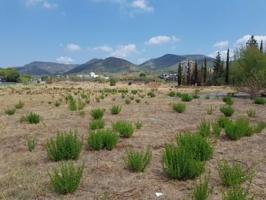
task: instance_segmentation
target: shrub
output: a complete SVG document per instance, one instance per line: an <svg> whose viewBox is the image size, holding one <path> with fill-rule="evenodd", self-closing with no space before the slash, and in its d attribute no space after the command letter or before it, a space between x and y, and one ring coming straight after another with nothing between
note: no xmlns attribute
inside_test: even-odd
<svg viewBox="0 0 266 200"><path fill-rule="evenodd" d="M173 110L179 113L183 113L185 111L186 107L186 105L182 103L175 103L177 104L173 104Z"/></svg>
<svg viewBox="0 0 266 200"><path fill-rule="evenodd" d="M247 110L247 113L248 117L252 118L256 117L256 111L252 109L248 109L250 110Z"/></svg>
<svg viewBox="0 0 266 200"><path fill-rule="evenodd" d="M213 153L213 148L207 139L197 134L186 133L184 134L177 135L177 139L176 137L178 147L187 149L192 155L194 160L195 159L201 161L206 161L210 159L212 157Z"/></svg>
<svg viewBox="0 0 266 200"><path fill-rule="evenodd" d="M210 192L209 186L209 182L207 178L206 177L204 181L203 182L200 178L200 182L198 183L193 191L193 198L191 199L196 200L207 200L209 196Z"/></svg>
<svg viewBox="0 0 266 200"><path fill-rule="evenodd" d="M77 106L78 108L77 104L76 99L71 95L70 94L67 98L68 103L68 107L70 111L75 111L78 109Z"/></svg>
<svg viewBox="0 0 266 200"><path fill-rule="evenodd" d="M93 109L91 112L91 117L92 115L93 119L102 119L104 114L104 109L96 108L98 109Z"/></svg>
<svg viewBox="0 0 266 200"><path fill-rule="evenodd" d="M19 101L15 106L16 109L22 109L24 107L24 103L21 101Z"/></svg>
<svg viewBox="0 0 266 200"><path fill-rule="evenodd" d="M247 119L243 118L238 118L234 123L233 121L226 123L225 128L225 133L228 138L232 140L237 140L241 138L241 137L248 136L252 135L253 131L251 126L250 128L249 121Z"/></svg>
<svg viewBox="0 0 266 200"><path fill-rule="evenodd" d="M11 108L13 109L9 109L5 110L5 114L10 115L14 115L16 111L16 108Z"/></svg>
<svg viewBox="0 0 266 200"><path fill-rule="evenodd" d="M147 97L148 96L152 98L156 96L154 92L152 91L151 91L147 93Z"/></svg>
<svg viewBox="0 0 266 200"><path fill-rule="evenodd" d="M220 116L217 120L217 122L219 126L219 127L224 128L226 124L231 122L231 120L224 116Z"/></svg>
<svg viewBox="0 0 266 200"><path fill-rule="evenodd" d="M223 196L223 200L253 200L253 198L249 198L249 192L245 189L240 186L235 187L231 188L230 187L229 191L226 192Z"/></svg>
<svg viewBox="0 0 266 200"><path fill-rule="evenodd" d="M263 105L266 103L266 100L262 97L256 97L254 100L255 105L256 104Z"/></svg>
<svg viewBox="0 0 266 200"><path fill-rule="evenodd" d="M108 150L112 150L116 145L118 141L118 135L114 132L111 130L107 129L105 130L98 130L90 133L88 137L88 145L91 149L99 151L99 150L104 149L104 148Z"/></svg>
<svg viewBox="0 0 266 200"><path fill-rule="evenodd" d="M198 132L201 136L206 137L210 136L211 132L211 125L210 123L206 121L202 121L198 127Z"/></svg>
<svg viewBox="0 0 266 200"><path fill-rule="evenodd" d="M49 174L50 179L50 183L54 191L58 193L63 194L72 193L76 191L80 183L81 178L83 173L84 168L84 164L80 166L73 166L75 165L71 162L61 162L58 167L53 169Z"/></svg>
<svg viewBox="0 0 266 200"><path fill-rule="evenodd" d="M96 120L92 120L89 125L89 129L93 130L105 128L104 127L105 124L103 119L94 119Z"/></svg>
<svg viewBox="0 0 266 200"><path fill-rule="evenodd" d="M111 78L110 81L110 86L115 86L117 82L117 80L113 78Z"/></svg>
<svg viewBox="0 0 266 200"><path fill-rule="evenodd" d="M228 162L224 161L220 161L218 165L218 167L219 175L223 185L228 187L235 186L239 185L248 180L251 178L251 174L246 170L245 171L241 165L236 163L230 164Z"/></svg>
<svg viewBox="0 0 266 200"><path fill-rule="evenodd" d="M117 122L112 125L113 129L119 133L121 137L128 138L130 138L133 134L134 133L134 129L132 123L125 121L119 121Z"/></svg>
<svg viewBox="0 0 266 200"><path fill-rule="evenodd" d="M262 122L262 120L260 123L259 121L253 129L254 133L261 133L264 128L266 128L266 122Z"/></svg>
<svg viewBox="0 0 266 200"><path fill-rule="evenodd" d="M25 121L29 123L30 124L38 124L39 123L41 119L40 115L36 113L30 112L29 114L24 117L23 117L22 121Z"/></svg>
<svg viewBox="0 0 266 200"><path fill-rule="evenodd" d="M31 137L30 137L28 138L27 138L26 142L28 150L31 152L35 149L36 145L36 139Z"/></svg>
<svg viewBox="0 0 266 200"><path fill-rule="evenodd" d="M187 94L182 94L181 96L181 100L185 102L189 102L192 101L193 97L191 95Z"/></svg>
<svg viewBox="0 0 266 200"><path fill-rule="evenodd" d="M212 115L213 113L213 107L210 105L207 109L207 113L208 115Z"/></svg>
<svg viewBox="0 0 266 200"><path fill-rule="evenodd" d="M228 105L233 105L234 102L231 97L227 96L223 98L223 102L227 104Z"/></svg>
<svg viewBox="0 0 266 200"><path fill-rule="evenodd" d="M164 173L165 172L170 178L181 180L193 179L199 176L204 170L204 165L205 163L200 161L193 158L193 154L192 153L188 148L180 147L173 145L166 145L163 154L163 163L162 161Z"/></svg>
<svg viewBox="0 0 266 200"><path fill-rule="evenodd" d="M116 115L120 113L122 108L121 107L121 106L116 105L118 106L115 105L113 106L112 106L111 110L111 114Z"/></svg>
<svg viewBox="0 0 266 200"><path fill-rule="evenodd" d="M227 105L228 106L222 106L220 109L221 112L227 117L229 117L233 115L234 111L234 110L231 106Z"/></svg>
<svg viewBox="0 0 266 200"><path fill-rule="evenodd" d="M219 124L220 123L214 122L216 123L212 123L211 128L212 126L212 134L217 138L219 138L221 134L222 129Z"/></svg>
<svg viewBox="0 0 266 200"><path fill-rule="evenodd" d="M76 132L70 131L68 132L58 132L56 137L49 140L48 141L46 147L47 152L48 156L49 159L54 161L67 160L74 160L78 159L79 156L81 151L82 144L78 137Z"/></svg>
<svg viewBox="0 0 266 200"><path fill-rule="evenodd" d="M173 91L170 91L168 94L168 96L173 97L177 96L175 95L177 94Z"/></svg>
<svg viewBox="0 0 266 200"><path fill-rule="evenodd" d="M141 129L142 127L142 122L138 120L139 121L135 122L135 125L136 129Z"/></svg>
<svg viewBox="0 0 266 200"><path fill-rule="evenodd" d="M126 154L125 162L129 170L133 171L134 172L143 172L148 164L150 163L152 155L152 153L150 149L148 149L144 152L141 152L132 150L128 150Z"/></svg>

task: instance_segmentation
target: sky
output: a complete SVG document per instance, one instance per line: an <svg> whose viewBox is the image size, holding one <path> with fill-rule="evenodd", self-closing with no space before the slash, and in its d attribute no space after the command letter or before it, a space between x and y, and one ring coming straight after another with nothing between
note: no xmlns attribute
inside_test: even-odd
<svg viewBox="0 0 266 200"><path fill-rule="evenodd" d="M254 33L256 40L263 40L266 47L266 0L260 0L0 0L0 66L4 67L11 66L20 66L35 61L45 61L80 64L88 61L93 58L104 58L112 56L126 59L137 64L149 59L161 56L168 53L181 55L188 54L200 54L215 56L218 51L225 52L228 47L232 52L247 40Z"/></svg>

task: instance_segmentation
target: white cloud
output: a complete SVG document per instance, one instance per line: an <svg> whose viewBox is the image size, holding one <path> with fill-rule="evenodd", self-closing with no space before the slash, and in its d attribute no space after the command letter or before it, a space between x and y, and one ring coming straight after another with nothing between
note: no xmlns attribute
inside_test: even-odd
<svg viewBox="0 0 266 200"><path fill-rule="evenodd" d="M109 53L113 52L113 48L109 46L105 45L101 46L99 46L94 48L94 50L99 51L106 52L104 53Z"/></svg>
<svg viewBox="0 0 266 200"><path fill-rule="evenodd" d="M220 49L224 49L228 48L229 44L229 41L225 40L226 41L220 41L214 44L214 47Z"/></svg>
<svg viewBox="0 0 266 200"><path fill-rule="evenodd" d="M70 64L74 62L74 61L71 57L61 56L57 58L56 61L56 62L64 64Z"/></svg>
<svg viewBox="0 0 266 200"><path fill-rule="evenodd" d="M137 48L135 44L126 44L128 45L123 45L116 48L111 54L111 56L113 56L121 58L125 58L129 56L129 55L137 52Z"/></svg>
<svg viewBox="0 0 266 200"><path fill-rule="evenodd" d="M250 39L251 35L245 35L243 36L236 41L235 46L237 47L245 45L248 40ZM254 35L254 37L257 41L259 44L261 40L265 42L266 40L266 35Z"/></svg>
<svg viewBox="0 0 266 200"><path fill-rule="evenodd" d="M159 35L161 36L156 36L149 39L146 43L148 45L159 45L169 43L171 43L176 42L181 40L179 39L174 36Z"/></svg>
<svg viewBox="0 0 266 200"><path fill-rule="evenodd" d="M134 0L131 4L132 7L138 9L150 12L154 11L154 9L150 4L148 0Z"/></svg>
<svg viewBox="0 0 266 200"><path fill-rule="evenodd" d="M51 1L45 0L26 0L26 6L30 7L35 6L40 6L46 9L54 9L58 7L58 4L54 3L49 2Z"/></svg>
<svg viewBox="0 0 266 200"><path fill-rule="evenodd" d="M74 43L70 43L66 45L66 50L72 52L80 51L81 49L82 48L78 45Z"/></svg>

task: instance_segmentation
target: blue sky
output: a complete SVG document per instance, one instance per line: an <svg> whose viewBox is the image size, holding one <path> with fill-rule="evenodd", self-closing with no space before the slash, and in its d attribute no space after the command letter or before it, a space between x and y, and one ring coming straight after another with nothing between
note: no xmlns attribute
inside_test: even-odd
<svg viewBox="0 0 266 200"><path fill-rule="evenodd" d="M215 55L217 50L223 51L228 48L233 50L247 39L250 34L255 34L257 39L266 41L266 0L260 0L0 0L0 66L20 66L33 61L49 61L67 63L82 63L94 58L104 58L110 56L125 58L135 63L139 63L150 58L157 57L167 53L182 54L196 54Z"/></svg>

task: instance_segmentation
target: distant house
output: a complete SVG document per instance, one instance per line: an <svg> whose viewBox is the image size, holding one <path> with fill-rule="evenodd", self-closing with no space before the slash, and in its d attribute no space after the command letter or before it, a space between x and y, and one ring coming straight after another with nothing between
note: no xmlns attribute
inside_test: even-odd
<svg viewBox="0 0 266 200"><path fill-rule="evenodd" d="M96 74L97 73L91 72L90 71L90 76L93 78L98 78L100 76Z"/></svg>

